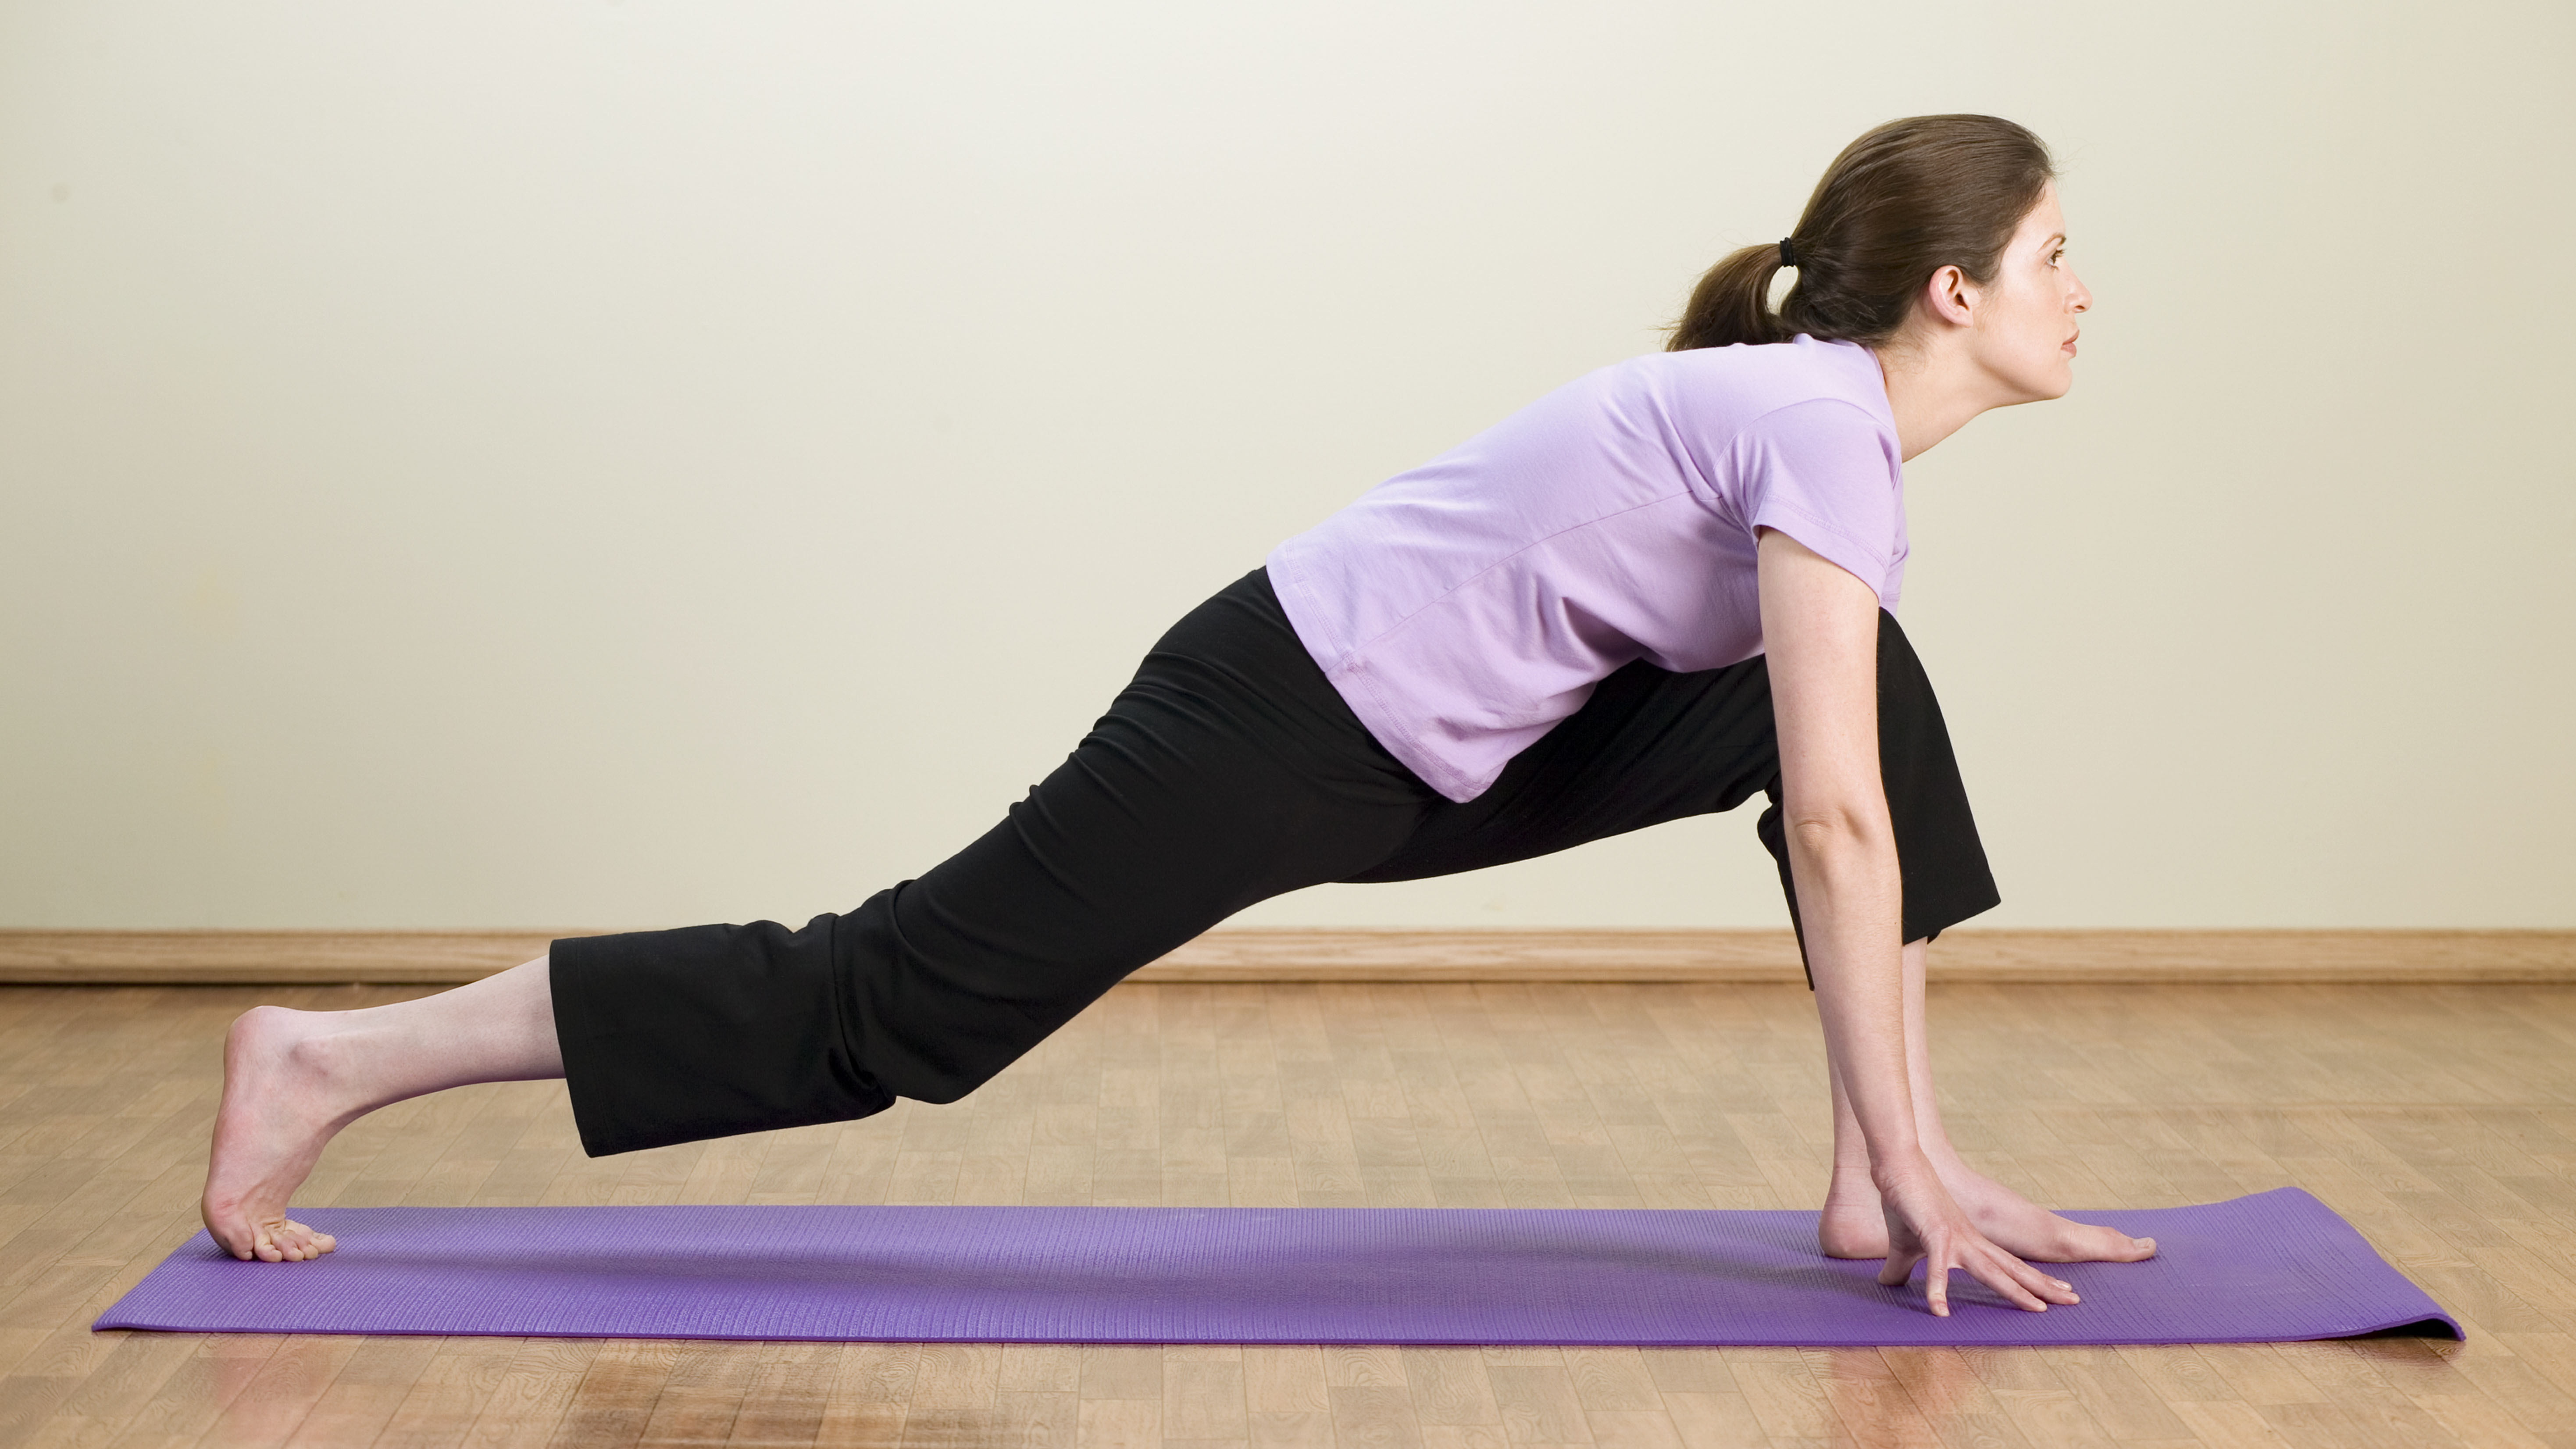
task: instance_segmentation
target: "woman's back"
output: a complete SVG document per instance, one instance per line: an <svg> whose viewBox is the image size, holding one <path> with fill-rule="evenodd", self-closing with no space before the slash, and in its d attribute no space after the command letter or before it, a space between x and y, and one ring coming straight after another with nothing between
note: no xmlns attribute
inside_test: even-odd
<svg viewBox="0 0 2576 1449"><path fill-rule="evenodd" d="M1512 756L1583 704L1596 681L1637 658L1676 672L1718 668L1762 652L1755 569L1756 527L1778 528L1866 581L1894 606L1906 552L1898 442L1879 367L1868 348L1801 335L1787 343L1650 353L1599 369L1556 390L1432 461L1394 477L1268 557L1269 575L1298 634L1341 693L1391 752L1451 800L1478 795Z"/></svg>

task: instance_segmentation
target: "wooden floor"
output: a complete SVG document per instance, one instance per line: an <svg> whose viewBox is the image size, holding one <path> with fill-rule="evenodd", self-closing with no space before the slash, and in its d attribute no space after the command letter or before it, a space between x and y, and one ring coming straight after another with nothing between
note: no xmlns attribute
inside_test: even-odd
<svg viewBox="0 0 2576 1449"><path fill-rule="evenodd" d="M1938 987L1934 988L1935 1043L1954 1135L1980 1168L2045 1200L2085 1206L2187 1204L2297 1183L2325 1199L2472 1328L2465 1346L2418 1341L2085 1351L1471 1350L1001 1347L91 1334L85 1325L191 1231L225 1021L257 1000L336 1008L401 999L410 988L0 988L0 1444L1291 1446L2324 1445L2576 1446L2576 988L2557 986ZM1126 985L967 1103L595 1161L580 1156L559 1084L486 1086L401 1105L357 1124L330 1150L303 1201L316 1205L748 1202L1700 1207L1812 1207L1824 1187L1828 1135L1818 1030L1805 992L1771 985Z"/></svg>

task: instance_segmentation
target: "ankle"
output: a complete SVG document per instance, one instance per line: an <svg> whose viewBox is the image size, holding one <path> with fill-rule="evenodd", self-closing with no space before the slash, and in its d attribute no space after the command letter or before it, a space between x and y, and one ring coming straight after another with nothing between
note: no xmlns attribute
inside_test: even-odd
<svg viewBox="0 0 2576 1449"><path fill-rule="evenodd" d="M1834 1166L1829 1183L1826 1205L1827 1210L1855 1210L1865 1208L1874 1215L1879 1203L1878 1190L1865 1164L1838 1163Z"/></svg>
<svg viewBox="0 0 2576 1449"><path fill-rule="evenodd" d="M348 1070L350 1055L335 1036L325 1031L314 1031L291 1040L284 1053L286 1068L305 1084L327 1090L340 1085Z"/></svg>
<svg viewBox="0 0 2576 1449"><path fill-rule="evenodd" d="M284 1038L274 1058L284 1083L296 1097L334 1119L358 1114L343 1111L363 1095L358 1076L366 1052L332 1021L336 1013L317 1013L263 1006L244 1018L244 1025L273 1039Z"/></svg>

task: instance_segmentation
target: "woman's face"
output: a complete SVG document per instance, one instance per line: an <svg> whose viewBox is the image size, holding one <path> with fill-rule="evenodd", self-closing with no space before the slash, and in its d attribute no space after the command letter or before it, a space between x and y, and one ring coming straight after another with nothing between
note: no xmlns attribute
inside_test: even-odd
<svg viewBox="0 0 2576 1449"><path fill-rule="evenodd" d="M2054 399L2071 389L2079 316L2090 308L2092 298L2065 257L2065 224L2053 182L2035 207L2023 218L1999 262L1994 284L1981 290L1972 311L1971 354L2013 402Z"/></svg>

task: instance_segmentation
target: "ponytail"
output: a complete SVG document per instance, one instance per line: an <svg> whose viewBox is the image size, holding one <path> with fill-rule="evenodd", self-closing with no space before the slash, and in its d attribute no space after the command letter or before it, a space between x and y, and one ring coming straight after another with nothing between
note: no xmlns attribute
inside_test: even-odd
<svg viewBox="0 0 2576 1449"><path fill-rule="evenodd" d="M1733 251L1702 275L1673 331L1667 350L1781 342L1800 334L1881 346L1902 331L1922 285L1943 266L1956 265L1973 284L1991 285L2005 245L2056 174L2044 143L2026 128L1994 116L1961 114L1909 117L1877 126L1846 147L1822 177L1785 245L1795 255L1797 277L1775 314L1769 306L1770 288L1783 263L1784 247L1765 244Z"/></svg>
<svg viewBox="0 0 2576 1449"><path fill-rule="evenodd" d="M1700 278L1666 349L1674 351L1748 343L1758 344L1785 341L1791 336L1768 302L1774 277L1783 269L1777 245L1745 247L1726 256Z"/></svg>

